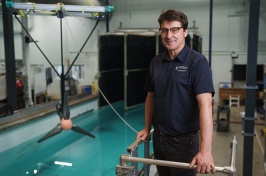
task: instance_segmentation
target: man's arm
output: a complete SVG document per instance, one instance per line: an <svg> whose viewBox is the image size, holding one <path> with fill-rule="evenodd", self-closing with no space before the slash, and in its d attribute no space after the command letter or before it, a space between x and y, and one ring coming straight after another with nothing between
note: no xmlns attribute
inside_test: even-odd
<svg viewBox="0 0 266 176"><path fill-rule="evenodd" d="M150 129L151 131L152 122L152 118L154 111L154 99L153 95L154 96L153 92L148 92L145 103L145 125L144 129L137 134L137 138L141 137L143 141L144 140L145 140L148 135L149 137Z"/></svg>
<svg viewBox="0 0 266 176"><path fill-rule="evenodd" d="M190 164L191 167L196 164L197 164L197 172L202 173L209 173L212 168L212 172L215 172L215 168L212 155L212 146L213 128L212 107L212 94L210 93L205 93L197 95L197 99L200 112L199 116L200 124L200 149L199 153L195 156Z"/></svg>

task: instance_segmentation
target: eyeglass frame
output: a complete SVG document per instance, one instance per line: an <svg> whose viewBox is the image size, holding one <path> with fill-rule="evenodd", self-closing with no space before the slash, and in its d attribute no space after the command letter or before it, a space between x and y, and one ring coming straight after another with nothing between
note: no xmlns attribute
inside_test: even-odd
<svg viewBox="0 0 266 176"><path fill-rule="evenodd" d="M167 28L160 28L159 30L161 34L167 34L170 30L172 34L177 34L181 28L184 28L182 27L173 27L169 29ZM175 30L177 31L172 31Z"/></svg>

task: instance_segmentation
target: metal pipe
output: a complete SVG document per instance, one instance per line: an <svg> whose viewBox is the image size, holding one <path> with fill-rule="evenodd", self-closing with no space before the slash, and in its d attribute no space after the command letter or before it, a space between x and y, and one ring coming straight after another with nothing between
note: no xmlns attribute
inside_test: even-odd
<svg viewBox="0 0 266 176"><path fill-rule="evenodd" d="M211 69L212 61L212 25L213 9L213 0L210 0L210 13L209 18L210 16L209 21L209 65Z"/></svg>
<svg viewBox="0 0 266 176"><path fill-rule="evenodd" d="M191 168L189 168L189 163L176 162L170 161L161 160L151 159L143 158L133 157L129 156L131 155L125 154L121 156L120 161L121 166L125 166L126 164L124 163L129 162L137 162L147 164L158 165L160 166L173 167L187 169L196 169L197 166L196 165ZM218 172L226 174L231 174L236 171L231 168L232 167L228 167L224 166L224 167L215 166L216 172Z"/></svg>
<svg viewBox="0 0 266 176"><path fill-rule="evenodd" d="M141 138L139 138L135 140L127 149L127 150L129 153L137 146L138 146L144 142ZM152 135L154 131L154 130L153 128L150 132L150 135ZM146 138L149 139L149 137Z"/></svg>
<svg viewBox="0 0 266 176"><path fill-rule="evenodd" d="M36 46L39 50L50 65L53 69L57 75L58 76L60 77L60 75L55 68L48 58L45 54L41 49L37 43L30 34L28 30L27 29L18 18L16 14L15 17L22 27L26 33L27 33L31 40Z"/></svg>
<svg viewBox="0 0 266 176"><path fill-rule="evenodd" d="M96 22L92 30L86 40L77 54L73 61L69 67L69 68L66 73L65 76L67 76L70 71L72 67L76 61L78 57L82 51L85 46L92 35L97 26L101 20L100 17Z"/></svg>
<svg viewBox="0 0 266 176"><path fill-rule="evenodd" d="M235 164L236 166L236 155L237 143L236 136L233 136L233 140L231 142L231 151L230 166L233 171L234 169L234 173L231 175L235 175L236 169Z"/></svg>
<svg viewBox="0 0 266 176"><path fill-rule="evenodd" d="M109 13L106 13L105 17L106 15L106 31L108 34L109 30ZM108 6L109 4L109 0L105 0L106 5Z"/></svg>
<svg viewBox="0 0 266 176"><path fill-rule="evenodd" d="M248 176L252 175L253 171L253 162L252 158L253 158L254 135L254 130L255 126L254 123L255 119L254 116L254 112L256 92L256 67L258 58L257 53L258 55L258 45L260 14L260 0L256 0L254 1L250 1L249 6L249 24L248 37L247 60L246 80L245 93L245 117L251 117L249 118L245 118L244 125L244 140L243 147L244 145L243 155L244 153L243 160L243 176Z"/></svg>
<svg viewBox="0 0 266 176"><path fill-rule="evenodd" d="M129 162L136 162L146 164L157 165L169 167L174 167L186 169L196 169L197 166L196 165L191 168L189 168L189 163L176 162L170 161L160 160L144 158L140 158L131 156L129 154L125 154L120 157L120 166L126 166L126 163ZM235 176L236 174L236 166L235 168L236 160L236 155L237 143L236 136L233 136L233 138L230 144L231 151L230 160L230 166L218 167L220 166L215 166L216 172L218 172L230 175L231 176ZM142 143L144 142L139 138L140 139L135 140L127 149L129 153ZM150 134L152 134L154 131L155 130L151 130Z"/></svg>
<svg viewBox="0 0 266 176"><path fill-rule="evenodd" d="M144 146L144 158L150 158L150 135L146 141L145 139ZM150 174L150 165L148 164L144 164L143 168L144 172L144 176L149 176Z"/></svg>
<svg viewBox="0 0 266 176"><path fill-rule="evenodd" d="M132 150L133 150L142 143L144 142L140 139L142 138L139 138L135 140L127 149L127 150L130 154Z"/></svg>

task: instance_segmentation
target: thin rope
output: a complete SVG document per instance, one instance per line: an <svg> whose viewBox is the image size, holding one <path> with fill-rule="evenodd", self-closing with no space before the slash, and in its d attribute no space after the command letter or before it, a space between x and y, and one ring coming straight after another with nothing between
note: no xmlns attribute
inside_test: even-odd
<svg viewBox="0 0 266 176"><path fill-rule="evenodd" d="M133 128L125 119L121 116L111 104L106 97L102 91L97 83L95 82L96 85L99 91L108 104L111 108L122 121L132 130L136 133L138 133L138 131ZM75 48L76 46L77 51L80 51L77 48L78 48L72 32L69 26L66 17L65 20L69 31L71 35L73 42L74 40ZM84 57L82 57L83 60L91 78L93 77L91 71L88 69L87 68L89 68L89 67L86 62Z"/></svg>
<svg viewBox="0 0 266 176"><path fill-rule="evenodd" d="M103 93L99 87L97 83L96 84L97 86L99 91L102 95L109 105L121 120L130 128L136 133L138 133L138 131L137 131L129 124L127 124L129 123L125 121L122 117L115 109L108 100Z"/></svg>

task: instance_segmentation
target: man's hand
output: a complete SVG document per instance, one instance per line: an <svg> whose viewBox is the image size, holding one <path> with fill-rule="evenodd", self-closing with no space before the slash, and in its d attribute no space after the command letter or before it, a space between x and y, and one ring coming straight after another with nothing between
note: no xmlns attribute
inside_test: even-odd
<svg viewBox="0 0 266 176"><path fill-rule="evenodd" d="M139 139L137 138L142 138L140 139L144 140L148 137L150 132L149 131L149 130L144 129L138 133L137 134L136 138Z"/></svg>
<svg viewBox="0 0 266 176"><path fill-rule="evenodd" d="M189 167L191 168L195 165L197 165L196 171L198 172L196 173L206 174L211 173L209 172L214 173L216 172L215 166L213 160L213 158L210 152L205 152L207 153L201 152L199 152L193 159L191 162Z"/></svg>

